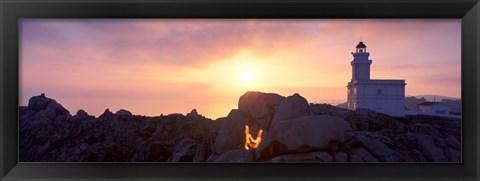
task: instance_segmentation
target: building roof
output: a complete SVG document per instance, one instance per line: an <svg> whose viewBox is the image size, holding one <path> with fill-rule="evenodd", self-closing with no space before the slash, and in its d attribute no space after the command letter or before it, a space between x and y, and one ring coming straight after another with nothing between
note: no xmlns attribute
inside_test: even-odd
<svg viewBox="0 0 480 181"><path fill-rule="evenodd" d="M355 85L390 85L406 85L405 80L395 79L371 79L369 80L355 80L352 82L351 83Z"/></svg>
<svg viewBox="0 0 480 181"><path fill-rule="evenodd" d="M428 102L424 102L417 105L422 106L430 106L438 104L448 106L449 108L449 106L441 102L432 102L426 101Z"/></svg>
<svg viewBox="0 0 480 181"><path fill-rule="evenodd" d="M360 42L359 43L356 47L357 48L366 48L366 46L362 41Z"/></svg>

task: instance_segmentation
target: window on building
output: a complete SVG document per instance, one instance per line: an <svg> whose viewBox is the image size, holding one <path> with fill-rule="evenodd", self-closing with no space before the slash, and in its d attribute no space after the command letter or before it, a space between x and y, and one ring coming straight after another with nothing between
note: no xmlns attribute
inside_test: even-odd
<svg viewBox="0 0 480 181"><path fill-rule="evenodd" d="M378 95L382 95L382 89L378 89L377 92Z"/></svg>

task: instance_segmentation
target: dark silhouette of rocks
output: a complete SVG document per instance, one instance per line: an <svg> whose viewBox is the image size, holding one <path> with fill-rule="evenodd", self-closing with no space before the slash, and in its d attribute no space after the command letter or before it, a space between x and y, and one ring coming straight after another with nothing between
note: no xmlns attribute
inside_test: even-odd
<svg viewBox="0 0 480 181"><path fill-rule="evenodd" d="M163 116L151 117L132 115L128 110L120 110L113 114L108 108L97 118L88 114L85 110L80 110L73 116L64 108L54 100L43 96L35 96L30 99L29 106L21 106L19 110L20 116L19 120L20 126L19 134L20 138L19 150L20 154L20 161L27 162L47 161L52 162L128 162L132 161L139 162L164 162L171 158L178 144L183 140L188 138L195 142L195 150L202 148L203 153L197 153L196 161L205 161L213 144L215 136L218 132L220 122L215 122L200 115L195 115L196 121L187 120L186 116L179 114L172 114ZM193 161L192 158L185 157L180 161Z"/></svg>
<svg viewBox="0 0 480 181"><path fill-rule="evenodd" d="M306 99L296 93L295 95L289 96L282 101L277 110L272 120L272 125L274 125L277 123L281 121L286 120L308 116L310 111L309 109L309 105Z"/></svg>
<svg viewBox="0 0 480 181"><path fill-rule="evenodd" d="M270 131L265 134L262 144L255 151L256 158L260 160L274 157L280 155L292 153L303 153L324 150L329 150L338 151L339 143L343 143L348 137L348 131L353 131L348 123L336 117L324 115L313 115L298 118L279 121Z"/></svg>
<svg viewBox="0 0 480 181"><path fill-rule="evenodd" d="M238 105L239 110L242 115L247 118L250 124L256 125L261 129L268 129L275 114L281 102L286 98L277 94L256 92L251 91L246 93L240 97Z"/></svg>
<svg viewBox="0 0 480 181"><path fill-rule="evenodd" d="M133 116L131 112L127 110L122 109L118 110L115 114L115 115L120 116L129 117Z"/></svg>
<svg viewBox="0 0 480 181"><path fill-rule="evenodd" d="M234 148L243 148L243 144L245 140L245 127L248 123L247 118L240 114L240 111L234 108L223 121L223 124L221 128L213 146L213 152L216 154L220 154Z"/></svg>
<svg viewBox="0 0 480 181"><path fill-rule="evenodd" d="M326 104L312 104L298 94L285 97L272 93L248 92L240 97L238 109L234 109L225 117L213 120L204 117L194 109L186 115L176 113L152 117L136 115L127 110L121 109L114 113L107 108L98 118L80 109L74 116L59 103L43 94L30 98L28 106L19 106L20 162L197 162L461 162L461 120L445 119L440 120L421 117L394 117L368 110L359 110L353 111ZM249 125L252 136L256 137L260 128L264 131L259 148L248 150L244 149L245 125Z"/></svg>

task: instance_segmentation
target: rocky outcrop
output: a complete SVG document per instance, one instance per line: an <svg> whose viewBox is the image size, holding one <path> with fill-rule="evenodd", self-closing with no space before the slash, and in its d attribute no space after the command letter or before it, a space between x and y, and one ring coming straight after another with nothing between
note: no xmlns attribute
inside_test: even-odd
<svg viewBox="0 0 480 181"><path fill-rule="evenodd" d="M60 162L132 162L165 162L169 160L205 161L212 152L212 146L219 129L218 125L223 121L216 122L201 116L193 116L197 119L194 121L181 114L173 114L164 116L150 117L133 115L128 110L119 110L114 114L108 108L97 118L82 110L78 110L75 116L71 116L69 112L53 99L41 95L30 98L29 106L20 106L19 111L19 122L20 126L19 135L19 160L23 162L51 161ZM193 140L195 145L191 150L187 149L188 145L177 147L182 140Z"/></svg>
<svg viewBox="0 0 480 181"><path fill-rule="evenodd" d="M203 117L194 109L186 115L172 114L153 117L139 116L123 109L113 113L108 108L97 118L80 109L73 116L58 102L43 95L31 97L28 106L19 106L19 160L23 162L53 161L58 162L203 162L343 162L460 162L462 149L461 120L451 119L439 119L424 117L394 117L364 109L352 111L327 104L309 104L306 99L297 94L286 97L271 93L247 92L239 98L238 109L234 109L225 117L214 120ZM249 126L251 137L256 138L260 130L264 131L257 148L244 149L246 125Z"/></svg>
<svg viewBox="0 0 480 181"><path fill-rule="evenodd" d="M272 125L274 125L279 122L283 120L286 120L298 118L307 116L310 112L309 107L307 100L296 93L295 95L289 96L282 101L275 114L272 121Z"/></svg>
<svg viewBox="0 0 480 181"><path fill-rule="evenodd" d="M267 132L265 138L260 146L256 150L256 155L259 160L283 154L309 152L321 150L338 150L339 144L346 140L346 132L353 130L348 123L338 118L330 116L320 115L322 116L309 116L296 119L286 120L278 122L272 129L270 132Z"/></svg>
<svg viewBox="0 0 480 181"><path fill-rule="evenodd" d="M182 140L178 145L176 145L173 155L168 161L171 162L179 162L192 161L195 154L195 150L194 148L196 145L195 141L191 140L193 139L186 139Z"/></svg>
<svg viewBox="0 0 480 181"><path fill-rule="evenodd" d="M119 110L114 114L118 116L129 117L133 116L131 112L127 110L123 109L121 109Z"/></svg>
<svg viewBox="0 0 480 181"><path fill-rule="evenodd" d="M277 94L270 93L252 92L248 92L240 97L238 104L238 108L241 114L249 120L249 124L254 124L258 125L260 129L268 129L275 114L278 108L281 103L285 98Z"/></svg>
<svg viewBox="0 0 480 181"><path fill-rule="evenodd" d="M238 110L232 110L228 115L224 121L223 125L221 128L213 146L213 150L215 154L219 154L223 153L228 150L235 148L243 148L243 144L245 140L245 126L248 125L247 118L241 115Z"/></svg>
<svg viewBox="0 0 480 181"><path fill-rule="evenodd" d="M326 152L311 152L307 153L287 154L275 157L265 162L287 163L297 163L320 162L333 162L334 160L332 156Z"/></svg>

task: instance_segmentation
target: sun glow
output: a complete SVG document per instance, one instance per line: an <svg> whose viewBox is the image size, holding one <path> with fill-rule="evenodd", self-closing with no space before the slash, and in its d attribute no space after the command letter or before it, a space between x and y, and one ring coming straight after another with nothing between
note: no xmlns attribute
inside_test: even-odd
<svg viewBox="0 0 480 181"><path fill-rule="evenodd" d="M250 85L251 84L254 82L254 74L250 71L246 71L242 73L241 78L244 84Z"/></svg>

